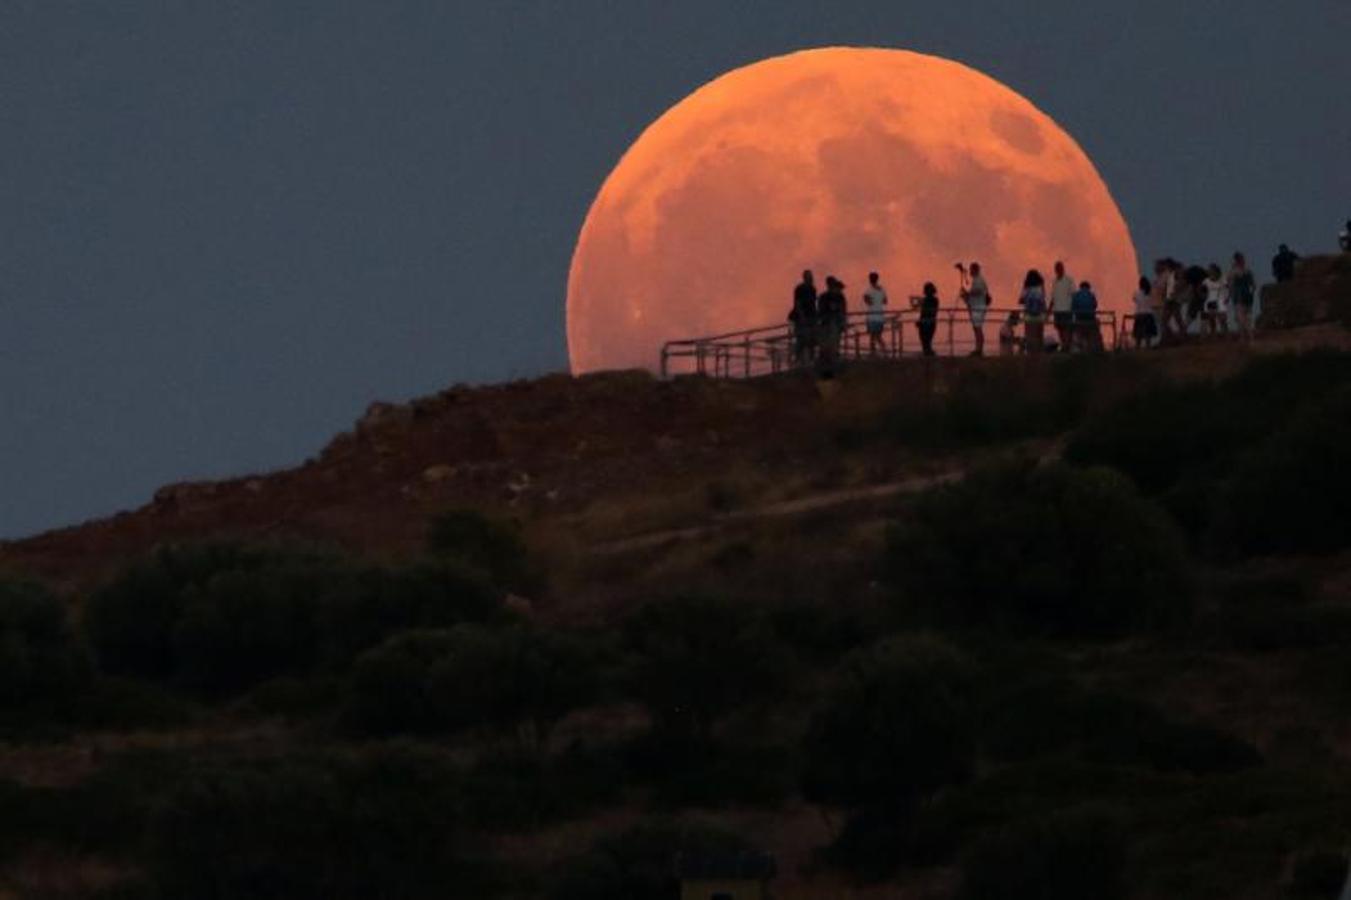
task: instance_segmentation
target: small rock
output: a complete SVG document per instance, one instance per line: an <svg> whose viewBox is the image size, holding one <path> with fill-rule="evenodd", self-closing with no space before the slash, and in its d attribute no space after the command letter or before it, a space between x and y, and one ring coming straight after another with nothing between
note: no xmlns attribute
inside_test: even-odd
<svg viewBox="0 0 1351 900"><path fill-rule="evenodd" d="M456 467L448 464L436 464L425 469L422 474L422 479L426 482L432 484L441 483L454 477L457 473Z"/></svg>

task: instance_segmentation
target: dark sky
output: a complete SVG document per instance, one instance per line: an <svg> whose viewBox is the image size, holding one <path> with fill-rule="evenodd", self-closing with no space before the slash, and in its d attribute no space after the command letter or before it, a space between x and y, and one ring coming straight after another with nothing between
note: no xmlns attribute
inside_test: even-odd
<svg viewBox="0 0 1351 900"><path fill-rule="evenodd" d="M1059 121L1093 157L1131 224L1139 252L1211 259L1242 247L1265 259L1280 239L1306 251L1330 248L1351 207L1351 91L1346 54L1351 17L1349 0L1087 3L1082 0L809 2L589 0L428 0L185 0L179 3L45 0L0 2L0 536L15 536L136 505L166 481L225 476L297 463L351 423L371 399L401 399L457 383L528 376L566 367L563 297L572 244L594 193L628 144L671 104L728 69L795 49L836 44L890 46L952 56L1009 84Z"/></svg>

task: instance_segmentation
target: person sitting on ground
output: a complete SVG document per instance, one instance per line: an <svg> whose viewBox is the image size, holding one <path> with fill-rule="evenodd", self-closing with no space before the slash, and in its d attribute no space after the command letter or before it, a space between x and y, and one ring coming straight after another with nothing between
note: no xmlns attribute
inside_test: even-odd
<svg viewBox="0 0 1351 900"><path fill-rule="evenodd" d="M1150 346L1158 334L1158 330L1154 307L1155 290L1148 277L1141 276L1137 289L1133 297L1134 317L1132 328L1132 338L1137 348Z"/></svg>
<svg viewBox="0 0 1351 900"><path fill-rule="evenodd" d="M1296 266L1301 257L1290 249L1286 244L1281 244L1272 262L1272 271L1274 279L1279 283L1287 282L1293 279Z"/></svg>
<svg viewBox="0 0 1351 900"><path fill-rule="evenodd" d="M841 341L847 320L847 303L843 292L845 284L833 276L828 276L826 280L827 289L818 299L817 313L818 317L819 347L818 358L823 374L828 377L833 374L835 366L839 358Z"/></svg>
<svg viewBox="0 0 1351 900"><path fill-rule="evenodd" d="M1034 269L1027 272L1019 299L1019 304L1022 309L1024 321L1024 348L1026 353L1040 353L1043 349L1044 326L1046 314L1046 299L1044 278L1039 271Z"/></svg>
<svg viewBox="0 0 1351 900"><path fill-rule="evenodd" d="M1254 274L1247 265L1245 255L1240 252L1235 252L1231 269L1228 276L1230 300L1233 307L1239 336L1245 340L1251 340L1253 336L1253 312L1257 289Z"/></svg>
<svg viewBox="0 0 1351 900"><path fill-rule="evenodd" d="M1088 281L1082 281L1071 299L1071 310L1073 318L1072 340L1071 349L1076 346L1083 351L1096 351L1101 347L1100 333L1097 319L1098 301Z"/></svg>
<svg viewBox="0 0 1351 900"><path fill-rule="evenodd" d="M885 324L885 310L888 300L886 292L879 282L879 273L871 272L868 277L870 287L864 292L864 299L867 309L866 322L869 339L869 353L874 356L878 355L879 349L884 355L886 351L883 335Z"/></svg>
<svg viewBox="0 0 1351 900"><path fill-rule="evenodd" d="M792 308L788 317L793 326L794 354L796 362L801 365L809 361L815 352L818 311L817 310L817 293L814 283L814 276L812 270L805 270L802 275L802 280L794 290Z"/></svg>
<svg viewBox="0 0 1351 900"><path fill-rule="evenodd" d="M999 346L1001 355L1010 355L1016 353L1022 348L1023 340L1017 333L1020 322L1020 314L1016 311L1011 311L999 329Z"/></svg>
<svg viewBox="0 0 1351 900"><path fill-rule="evenodd" d="M1075 291L1075 283L1067 273L1063 262L1057 261L1054 265L1055 279L1051 288L1051 305L1054 325L1061 350L1068 351L1072 345L1073 324L1072 298Z"/></svg>
<svg viewBox="0 0 1351 900"><path fill-rule="evenodd" d="M1343 252L1351 252L1351 219L1348 219L1344 227L1339 234L1338 241L1339 245Z"/></svg>
<svg viewBox="0 0 1351 900"><path fill-rule="evenodd" d="M1203 284L1205 295L1203 318L1207 335L1213 337L1219 334L1227 336L1229 332L1228 324L1229 306L1228 300L1229 286L1218 264L1212 263L1207 270L1207 277Z"/></svg>
<svg viewBox="0 0 1351 900"><path fill-rule="evenodd" d="M911 298L911 305L919 310L919 318L916 324L924 356L934 356L935 352L932 345L937 325L938 313L940 304L936 286L931 282L926 282L923 287L922 296Z"/></svg>
<svg viewBox="0 0 1351 900"><path fill-rule="evenodd" d="M968 309L973 329L975 344L972 356L982 356L984 351L984 324L988 310L991 304L991 297L987 282L983 276L980 263L973 261L970 265L970 284L963 288L961 297ZM965 271L959 262L958 267L965 275Z"/></svg>

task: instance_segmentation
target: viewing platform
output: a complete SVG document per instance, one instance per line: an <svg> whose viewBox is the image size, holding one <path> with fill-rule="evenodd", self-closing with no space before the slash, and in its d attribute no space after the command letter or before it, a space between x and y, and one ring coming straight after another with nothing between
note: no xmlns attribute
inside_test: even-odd
<svg viewBox="0 0 1351 900"><path fill-rule="evenodd" d="M703 337L673 340L662 345L659 373L664 378L692 374L721 378L750 378L781 373L801 367L794 355L794 325L787 323ZM849 313L840 344L840 359L902 359L922 356L922 347L917 327L921 315L918 310L908 309L884 313L881 350L872 353L867 326L867 311ZM970 354L976 347L970 312L964 308L938 311L932 349L939 356L961 356ZM1019 307L994 307L987 311L984 326L986 356L1022 352L1024 332L1021 323L1015 327L1014 344L1000 344L1000 329L1011 313L1023 313ZM1095 315L1102 350L1114 351L1128 346L1134 315L1102 310ZM1044 329L1045 339L1052 342L1057 334L1048 314Z"/></svg>

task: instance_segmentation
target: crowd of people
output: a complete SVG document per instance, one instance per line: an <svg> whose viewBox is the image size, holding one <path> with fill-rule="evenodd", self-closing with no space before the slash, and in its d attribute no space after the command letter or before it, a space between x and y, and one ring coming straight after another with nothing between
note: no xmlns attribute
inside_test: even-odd
<svg viewBox="0 0 1351 900"><path fill-rule="evenodd" d="M1253 339L1258 282L1243 253L1235 252L1227 271L1216 263L1203 266L1166 258L1155 261L1152 276L1141 276L1134 294L1129 335L1136 347L1153 347L1181 342L1199 337ZM1103 350L1097 298L1091 282L1072 279L1063 262L1056 261L1050 285L1038 269L1027 271L1014 309L1008 312L998 332L1000 354L1091 351ZM794 360L800 365L815 363L825 372L834 371L849 324L845 284L833 275L826 277L824 291L818 292L813 271L807 270L794 290L789 320L792 326ZM985 355L985 323L995 301L979 262L955 264L961 281L958 296L973 332L973 357ZM869 355L887 355L888 297L877 272L870 272L863 298ZM908 297L923 356L932 356L941 307L937 285L927 281L918 295ZM1277 283L1292 279L1300 257L1283 243L1272 261L1272 276ZM1351 220L1338 239L1343 249L1351 253L1351 224Z"/></svg>
<svg viewBox="0 0 1351 900"><path fill-rule="evenodd" d="M1098 325L1098 301L1089 281L1076 282L1067 273L1063 263L1056 262L1054 279L1048 294L1042 275L1034 269L1027 274L1019 300L1020 311L1011 314L1000 328L1000 352L1086 349L1102 349L1102 340ZM814 362L825 371L832 370L841 356L841 343L848 330L848 305L844 292L846 285L832 274L825 279L825 290L818 293L814 273L807 269L795 289L788 319L792 325L794 358L800 366ZM967 312L975 345L971 356L985 355L985 323L994 299L979 262L955 264L960 276L959 298ZM869 354L885 356L889 298L877 272L871 272L863 295ZM918 313L915 324L924 356L937 355L933 344L939 321L940 301L937 286L928 281L919 294L909 298L909 307ZM1043 337L1043 326L1048 314L1055 330L1055 339Z"/></svg>

